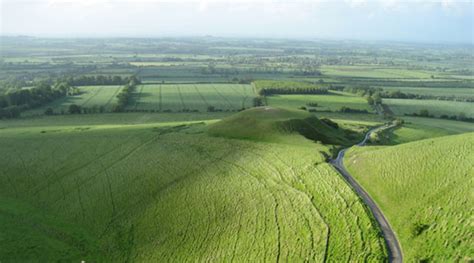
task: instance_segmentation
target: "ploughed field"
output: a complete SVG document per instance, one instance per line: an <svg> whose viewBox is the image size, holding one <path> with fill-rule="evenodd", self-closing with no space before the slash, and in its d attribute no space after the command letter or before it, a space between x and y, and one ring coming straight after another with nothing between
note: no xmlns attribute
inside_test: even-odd
<svg viewBox="0 0 474 263"><path fill-rule="evenodd" d="M408 261L428 260L437 262L458 261L471 261L474 257L472 246L472 204L474 200L472 193L474 169L474 133L467 133L459 135L455 135L423 140L389 147L357 147L350 150L344 160L349 171L372 196L384 212L398 236L404 253L404 258Z"/></svg>
<svg viewBox="0 0 474 263"><path fill-rule="evenodd" d="M168 124L159 122L133 125L46 125L5 127L0 130L0 167L0 227L4 246L0 246L0 259L7 261L37 260L136 261L252 261L257 259L269 261L380 261L386 258L384 243L370 216L360 200L332 167L324 161L330 146L308 140L294 131L300 125L310 123L322 133L344 134L314 118L301 121L294 120L309 115L268 108L258 108L242 112L221 123L203 121ZM242 122L250 124L259 118L266 119L267 123L256 127L258 134L275 133L267 139L256 137L245 139L247 135L240 137L237 131L227 137L226 126L235 126Z"/></svg>

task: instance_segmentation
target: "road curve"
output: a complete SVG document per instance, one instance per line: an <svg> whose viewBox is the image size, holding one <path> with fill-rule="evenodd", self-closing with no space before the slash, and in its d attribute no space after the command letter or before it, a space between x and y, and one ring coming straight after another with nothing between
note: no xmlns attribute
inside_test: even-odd
<svg viewBox="0 0 474 263"><path fill-rule="evenodd" d="M343 162L343 158L345 153L348 148L345 148L339 152L337 158L330 161L330 162L335 168L345 179L356 192L371 211L379 225L386 244L388 249L389 262L397 262L395 263L403 262L403 256L400 245L394 232L380 209L369 195L357 182L349 173L344 166ZM365 137L357 146L364 146L370 137L371 133L378 129L385 129L395 127L392 125L385 125L368 131Z"/></svg>

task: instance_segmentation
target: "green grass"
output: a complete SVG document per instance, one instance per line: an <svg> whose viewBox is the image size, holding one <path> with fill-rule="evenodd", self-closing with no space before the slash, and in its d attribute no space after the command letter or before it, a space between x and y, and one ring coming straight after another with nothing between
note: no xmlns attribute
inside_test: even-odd
<svg viewBox="0 0 474 263"><path fill-rule="evenodd" d="M324 162L327 146L309 141L294 133L287 134L296 144L233 139L207 135L208 125L201 122L162 123L158 122L132 125L97 125L83 119L84 126L65 121L55 126L56 117L39 118L32 128L28 120L0 129L0 187L1 197L0 230L2 241L0 258L15 261L67 261L92 260L121 262L126 261L297 261L381 261L386 255L383 242L360 200L331 166ZM301 114L285 111L274 120L300 118ZM13 220L8 215L14 213L25 220ZM38 230L29 226L43 226Z"/></svg>
<svg viewBox="0 0 474 263"><path fill-rule="evenodd" d="M82 86L78 88L81 94L72 96L68 96L54 101L53 102L39 108L28 111L23 113L22 116L40 115L44 113L47 108L53 108L54 113L58 114L62 112L67 113L69 105L74 104L84 107L88 108L104 106L106 111L111 111L113 104L117 102L117 98L116 97L120 91L122 87L120 86Z"/></svg>
<svg viewBox="0 0 474 263"><path fill-rule="evenodd" d="M137 112L131 112L127 113L115 113L93 114L65 115L43 116L28 117L26 118L4 120L0 121L0 130L18 127L39 127L58 126L99 125L131 125L153 123L161 123L184 122L196 121L217 120L232 114L232 112L216 112L210 113L206 112L192 113L159 113Z"/></svg>
<svg viewBox="0 0 474 263"><path fill-rule="evenodd" d="M449 120L435 119L431 118L409 117L403 117L405 124L401 127L394 130L389 139L389 143L393 144L397 144L409 142L419 140L443 136L470 132L474 132L474 125L471 123Z"/></svg>
<svg viewBox="0 0 474 263"><path fill-rule="evenodd" d="M172 84L154 85L152 84L139 86L134 96L133 102L129 105L128 109L139 110L167 111L178 112L189 110L194 111L205 112L209 106L213 106L216 110L233 111L252 106L254 94L251 85L229 84Z"/></svg>
<svg viewBox="0 0 474 263"><path fill-rule="evenodd" d="M297 109L301 107L314 108L321 111L327 110L334 111L340 110L342 106L348 107L353 109L366 110L370 112L372 111L371 107L364 98L355 96L337 95L273 95L267 97L267 102L269 106L286 108ZM306 104L309 103L317 103L319 107L311 107Z"/></svg>
<svg viewBox="0 0 474 263"><path fill-rule="evenodd" d="M446 101L436 100L427 100L405 99L383 99L383 103L389 106L389 107L393 112L394 114L399 115L418 113L422 110L428 110L431 115L440 116L444 114L451 116L454 115L456 116L463 112L467 117L474 117L474 104L467 102Z"/></svg>
<svg viewBox="0 0 474 263"><path fill-rule="evenodd" d="M398 236L404 253L405 261L428 260L436 262L444 262L471 261L474 257L474 253L472 249L472 212L471 205L474 201L472 191L474 184L472 176L474 172L472 164L474 163L474 133L463 134L425 140L389 147L362 147L351 149L345 160L348 169L377 202L387 217Z"/></svg>

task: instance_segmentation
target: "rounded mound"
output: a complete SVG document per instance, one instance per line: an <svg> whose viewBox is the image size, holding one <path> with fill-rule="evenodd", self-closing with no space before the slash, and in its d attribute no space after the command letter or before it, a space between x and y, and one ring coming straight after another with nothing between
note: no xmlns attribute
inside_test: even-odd
<svg viewBox="0 0 474 263"><path fill-rule="evenodd" d="M237 113L214 124L209 127L208 133L214 136L218 136L230 138L267 141L272 141L280 139L292 134L299 134L311 140L329 144L347 144L346 131L340 128L329 120L321 120L305 111L294 111L286 109L267 107L257 107Z"/></svg>

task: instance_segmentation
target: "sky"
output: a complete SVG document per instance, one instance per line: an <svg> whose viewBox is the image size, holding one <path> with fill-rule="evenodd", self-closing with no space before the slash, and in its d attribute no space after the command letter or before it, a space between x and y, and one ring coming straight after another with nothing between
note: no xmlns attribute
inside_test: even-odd
<svg viewBox="0 0 474 263"><path fill-rule="evenodd" d="M25 35L45 37L151 37L174 36L201 36L208 35L226 37L261 37L284 38L377 40L425 42L430 43L474 43L474 0L306 0L148 0L0 0L0 35Z"/></svg>

